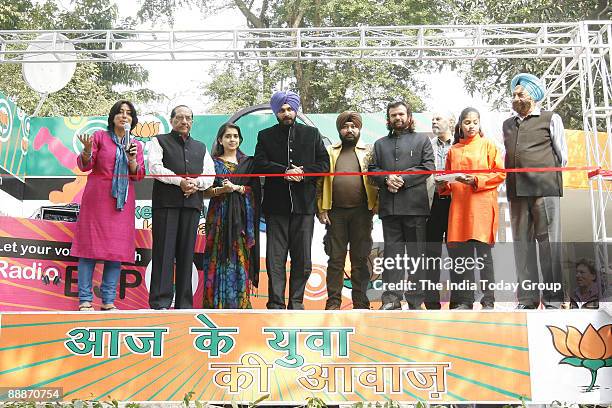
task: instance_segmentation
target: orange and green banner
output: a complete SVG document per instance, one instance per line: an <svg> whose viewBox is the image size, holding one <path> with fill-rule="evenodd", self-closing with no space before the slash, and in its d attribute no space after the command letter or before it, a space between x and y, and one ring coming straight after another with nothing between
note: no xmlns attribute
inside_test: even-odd
<svg viewBox="0 0 612 408"><path fill-rule="evenodd" d="M42 393L55 394L56 399L115 399L121 401L180 401L187 394L200 401L253 401L267 394L267 403L297 403L314 396L335 404L378 400L447 402L528 402L549 403L557 399L574 402L599 403L612 402L612 325L605 311L535 311L531 312L387 311L209 311L200 310L156 312L144 310L139 312L94 313L0 313L0 401L15 400L19 396L41 399Z"/></svg>
<svg viewBox="0 0 612 408"><path fill-rule="evenodd" d="M269 401L298 402L314 395L331 402L392 399L396 400L463 401L514 401L531 396L526 316L522 313L399 312L301 312L298 319L295 312L241 311L195 311L96 313L2 314L1 319L0 346L0 384L16 388L60 387L64 400L94 397L98 399L176 401L193 390L195 399L209 401L251 401L270 393Z"/></svg>

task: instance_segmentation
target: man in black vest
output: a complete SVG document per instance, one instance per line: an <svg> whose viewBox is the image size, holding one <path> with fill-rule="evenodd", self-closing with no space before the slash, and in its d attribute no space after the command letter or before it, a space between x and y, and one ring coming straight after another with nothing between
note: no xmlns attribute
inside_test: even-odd
<svg viewBox="0 0 612 408"><path fill-rule="evenodd" d="M522 285L530 282L539 283L538 264L535 242L538 241L540 266L544 283L561 283L561 247L560 198L563 194L562 172L521 172L519 173L508 173L506 183L514 245L515 259L519 284L518 293L519 309L537 309L542 301L545 308L558 308L563 299L562 290L544 290L540 297L540 291L528 289ZM504 142L506 151L505 164L506 169L521 168L535 168L564 167L567 163L567 151L562 120L557 113L540 110L536 103L544 98L544 86L535 75L521 73L511 80L513 116L503 123Z"/></svg>
<svg viewBox="0 0 612 408"><path fill-rule="evenodd" d="M329 168L329 157L321 135L316 128L295 122L300 102L299 96L293 92L275 92L271 99L270 105L279 123L259 132L254 156L256 173L277 174L288 174L284 177L266 177L265 182L262 208L266 219L266 265L268 277L268 309L304 309L303 300L306 284L312 270L311 247L314 225L314 216L317 210L316 195L316 185L318 177L303 177L302 173L314 173L327 172ZM289 283L289 302L285 304L286 271L287 253L291 255L291 263Z"/></svg>
<svg viewBox="0 0 612 408"><path fill-rule="evenodd" d="M204 144L191 138L190 132L193 122L193 113L187 106L179 105L172 110L170 117L172 131L168 134L158 135L152 139L148 160L150 174L157 176L154 182L152 196L152 239L152 268L150 285L149 304L152 309L169 309L173 298L173 272L176 259L176 268L174 280L175 294L175 309L186 309L193 308L192 286L192 268L197 230L203 203L203 191L212 185L214 177L190 177L193 175L214 174L214 164Z"/></svg>

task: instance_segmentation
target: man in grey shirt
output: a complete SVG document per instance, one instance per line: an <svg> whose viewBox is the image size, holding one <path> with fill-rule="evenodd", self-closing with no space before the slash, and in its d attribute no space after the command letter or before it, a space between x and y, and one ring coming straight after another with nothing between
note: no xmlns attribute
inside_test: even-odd
<svg viewBox="0 0 612 408"><path fill-rule="evenodd" d="M423 272L421 267L414 268L409 258L424 258L426 237L426 219L430 212L427 184L428 174L393 174L393 172L412 171L430 171L435 170L434 158L432 146L427 135L415 133L411 109L404 101L390 103L387 107L387 126L390 131L388 135L377 140L374 145L371 163L369 167L369 172L391 172L391 174L370 176L370 182L379 187L379 216L383 224L385 268L383 275L382 310L401 309L401 301L404 291L409 309L420 309L424 299L421 283ZM393 258L394 262L386 261Z"/></svg>
<svg viewBox="0 0 612 408"><path fill-rule="evenodd" d="M434 183L434 191L430 217L428 217L426 227L427 249L427 257L437 259L441 256L443 243L446 241L446 235L448 227L448 220L451 198L450 194L439 194L438 189L438 183ZM446 165L446 157L452 145L455 119L451 112L435 112L432 116L432 132L435 137L431 140L434 153L436 170L444 170ZM428 310L438 310L441 308L440 299L440 294L438 290L426 290L425 297L425 305ZM433 283L438 283L440 279L440 264L432 264L427 265L425 278Z"/></svg>

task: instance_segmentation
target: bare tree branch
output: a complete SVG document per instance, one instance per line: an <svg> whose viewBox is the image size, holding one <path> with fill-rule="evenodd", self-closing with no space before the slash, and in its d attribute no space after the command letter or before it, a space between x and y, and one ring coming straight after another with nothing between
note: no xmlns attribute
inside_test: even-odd
<svg viewBox="0 0 612 408"><path fill-rule="evenodd" d="M595 20L609 20L612 12L612 5L609 4L608 0L599 0L598 3L597 8L590 14L588 19Z"/></svg>
<svg viewBox="0 0 612 408"><path fill-rule="evenodd" d="M266 26L269 24L264 23L266 20L265 18L266 14L269 4L268 0L263 0L260 15L260 21Z"/></svg>
<svg viewBox="0 0 612 408"><path fill-rule="evenodd" d="M248 22L255 28L266 28L263 23L261 19L254 14L251 10L245 3L243 0L234 0L234 2L243 15L246 17Z"/></svg>

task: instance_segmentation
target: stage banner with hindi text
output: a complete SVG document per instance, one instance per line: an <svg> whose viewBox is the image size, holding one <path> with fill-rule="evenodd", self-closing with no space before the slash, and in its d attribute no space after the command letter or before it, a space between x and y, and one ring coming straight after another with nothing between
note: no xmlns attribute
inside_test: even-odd
<svg viewBox="0 0 612 408"><path fill-rule="evenodd" d="M93 313L5 313L0 315L0 401L14 400L17 392L54 392L59 400L92 398L125 401L179 401L191 391L193 400L214 402L233 401L246 403L268 394L267 404L299 403L312 396L321 397L326 403L337 404L390 399L400 401L516 403L520 402L549 403L561 397L568 402L601 403L612 402L612 335L609 317L604 311L465 312L459 311L219 311L189 310L189 311Z"/></svg>

